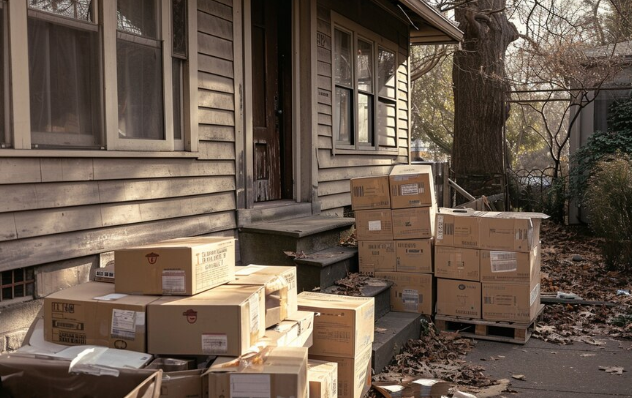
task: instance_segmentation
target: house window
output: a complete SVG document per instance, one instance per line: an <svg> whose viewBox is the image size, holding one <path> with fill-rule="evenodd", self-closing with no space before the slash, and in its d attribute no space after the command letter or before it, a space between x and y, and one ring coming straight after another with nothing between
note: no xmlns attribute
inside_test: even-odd
<svg viewBox="0 0 632 398"><path fill-rule="evenodd" d="M181 143L184 127L184 79L185 63L187 59L188 51L187 44L188 40L187 5L187 0L172 0L172 24L173 28L172 41L172 75L173 97L173 112L174 140L176 140L176 145L183 145Z"/></svg>
<svg viewBox="0 0 632 398"><path fill-rule="evenodd" d="M395 83L397 59L396 45L354 23L336 15L331 15L334 22L333 32L332 67L334 97L333 112L333 132L336 148L361 150L366 149L372 150L381 147L396 147L397 116L396 87Z"/></svg>
<svg viewBox="0 0 632 398"><path fill-rule="evenodd" d="M0 272L0 303L5 304L26 299L32 299L34 294L34 270L32 266L27 268L23 268Z"/></svg>

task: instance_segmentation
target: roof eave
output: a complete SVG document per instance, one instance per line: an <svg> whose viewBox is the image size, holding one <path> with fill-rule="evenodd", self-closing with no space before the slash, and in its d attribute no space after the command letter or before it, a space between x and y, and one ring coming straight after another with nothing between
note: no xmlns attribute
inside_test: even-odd
<svg viewBox="0 0 632 398"><path fill-rule="evenodd" d="M452 43L458 43L463 41L463 32L460 30L448 19L437 10L426 3L422 0L398 0L412 11L425 20L433 28L443 33L445 37L440 41L433 40L426 42L418 41L410 44L429 44Z"/></svg>

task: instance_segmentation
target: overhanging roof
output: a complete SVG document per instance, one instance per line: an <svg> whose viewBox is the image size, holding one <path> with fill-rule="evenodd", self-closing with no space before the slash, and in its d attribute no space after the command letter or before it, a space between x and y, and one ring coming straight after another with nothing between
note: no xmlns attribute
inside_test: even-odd
<svg viewBox="0 0 632 398"><path fill-rule="evenodd" d="M463 32L459 30L455 23L444 16L436 9L428 4L423 0L398 0L404 7L414 15L407 14L409 18L413 21L418 29L412 28L410 32L411 40L411 45L436 44L455 44L463 40Z"/></svg>

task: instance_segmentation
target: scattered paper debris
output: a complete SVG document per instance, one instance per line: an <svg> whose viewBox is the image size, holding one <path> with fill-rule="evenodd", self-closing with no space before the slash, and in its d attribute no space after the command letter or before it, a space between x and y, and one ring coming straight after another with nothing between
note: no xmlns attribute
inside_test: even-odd
<svg viewBox="0 0 632 398"><path fill-rule="evenodd" d="M612 366L600 366L599 369L611 374L622 375L622 374L627 371L622 367Z"/></svg>
<svg viewBox="0 0 632 398"><path fill-rule="evenodd" d="M511 376L513 377L511 378L518 380L525 381L526 379L525 375L521 374L516 374Z"/></svg>

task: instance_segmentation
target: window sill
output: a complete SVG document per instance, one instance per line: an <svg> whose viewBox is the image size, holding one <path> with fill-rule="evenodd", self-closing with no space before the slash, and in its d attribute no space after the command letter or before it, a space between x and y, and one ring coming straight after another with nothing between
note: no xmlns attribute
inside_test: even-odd
<svg viewBox="0 0 632 398"><path fill-rule="evenodd" d="M44 158L48 157L81 158L199 158L199 152L175 151L164 152L124 151L90 150L39 149L30 149L26 150L14 149L0 149L0 158L31 157L39 157Z"/></svg>
<svg viewBox="0 0 632 398"><path fill-rule="evenodd" d="M399 155L398 149L357 149L339 148L335 148L335 154L338 155L380 155L395 156Z"/></svg>

